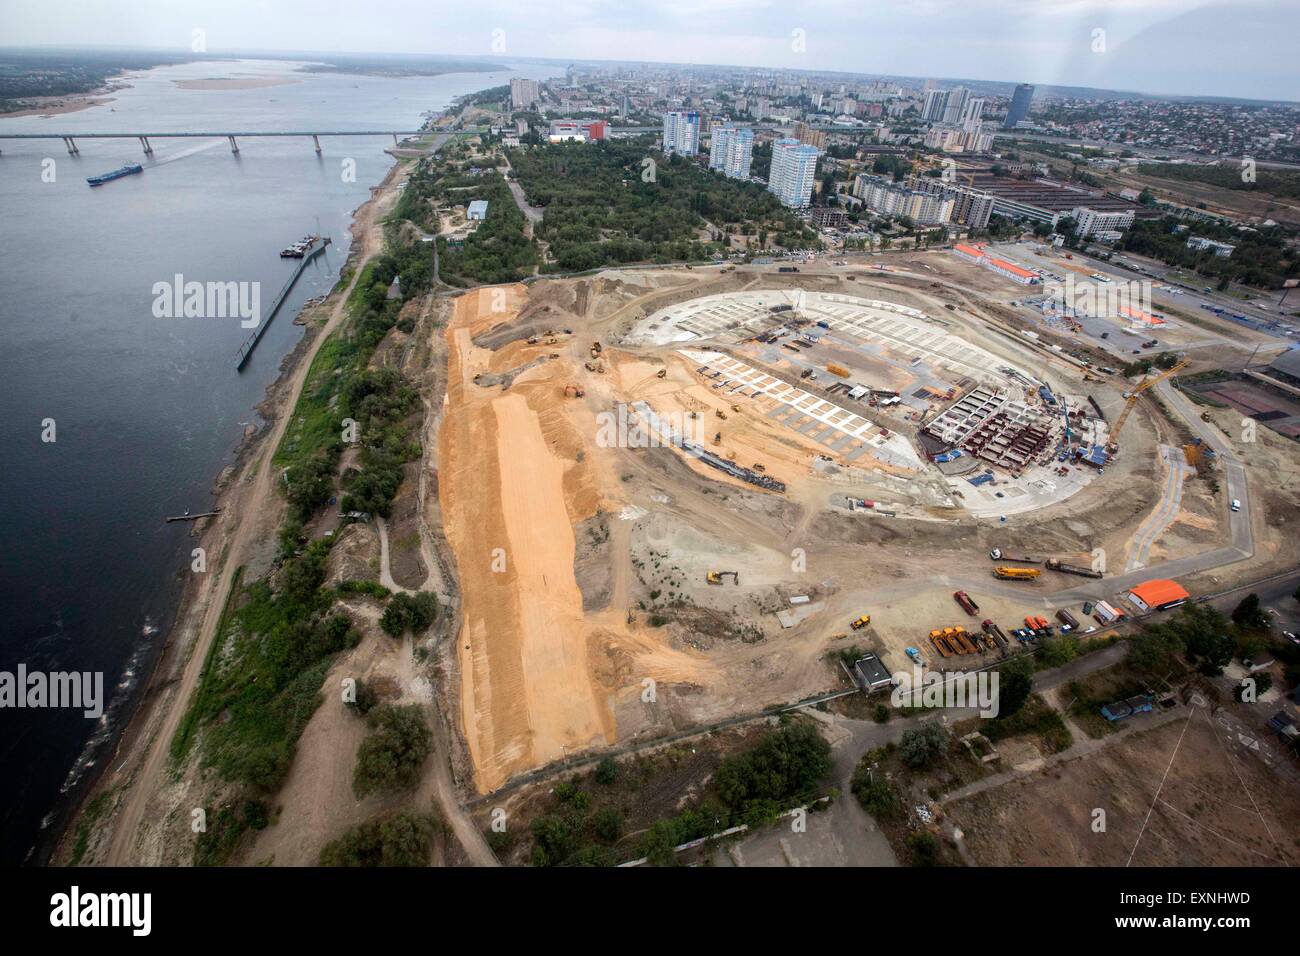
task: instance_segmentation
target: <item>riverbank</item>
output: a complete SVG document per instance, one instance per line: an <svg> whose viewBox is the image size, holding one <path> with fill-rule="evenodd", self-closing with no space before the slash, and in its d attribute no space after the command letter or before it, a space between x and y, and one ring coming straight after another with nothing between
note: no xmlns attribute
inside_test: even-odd
<svg viewBox="0 0 1300 956"><path fill-rule="evenodd" d="M167 797L182 792L168 776L169 745L196 685L238 568L245 564L261 566L268 563L284 503L277 490L271 463L316 352L346 316L346 301L366 261L383 249L382 217L396 201L403 165L396 161L371 196L353 212L351 252L338 282L324 301L304 309L299 318L308 330L282 363L280 374L257 409L266 424L241 442L233 462L221 470L214 487L222 517L195 529L196 543L209 558L206 573L189 575L172 624L146 687L119 736L111 758L100 759L97 777L83 793L78 811L69 815L50 858L57 864L79 863L89 846L94 863L124 865L165 862L160 825L145 835L138 832L145 816L161 824L175 808ZM95 807L94 832L79 832L88 807Z"/></svg>

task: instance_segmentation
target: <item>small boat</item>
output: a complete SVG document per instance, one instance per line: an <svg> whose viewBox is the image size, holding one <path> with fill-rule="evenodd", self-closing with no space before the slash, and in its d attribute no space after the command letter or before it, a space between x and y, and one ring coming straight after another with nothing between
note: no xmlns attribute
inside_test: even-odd
<svg viewBox="0 0 1300 956"><path fill-rule="evenodd" d="M88 177L87 182L92 187L99 186L116 179L131 175L138 174L143 171L143 167L138 164L130 164L107 173L96 176Z"/></svg>
<svg viewBox="0 0 1300 956"><path fill-rule="evenodd" d="M303 258L311 249L318 238L317 236L307 236L279 251L282 258Z"/></svg>

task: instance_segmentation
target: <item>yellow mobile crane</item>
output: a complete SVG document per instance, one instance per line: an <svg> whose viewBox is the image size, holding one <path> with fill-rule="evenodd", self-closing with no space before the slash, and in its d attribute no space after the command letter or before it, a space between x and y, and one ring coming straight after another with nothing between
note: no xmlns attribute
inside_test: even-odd
<svg viewBox="0 0 1300 956"><path fill-rule="evenodd" d="M1135 406L1140 395L1151 387L1181 371L1189 365L1189 361L1183 360L1171 368L1153 377L1145 379L1126 395L1127 401L1113 428L1109 431L1107 450L1112 454L1118 450L1119 435L1128 417Z"/></svg>

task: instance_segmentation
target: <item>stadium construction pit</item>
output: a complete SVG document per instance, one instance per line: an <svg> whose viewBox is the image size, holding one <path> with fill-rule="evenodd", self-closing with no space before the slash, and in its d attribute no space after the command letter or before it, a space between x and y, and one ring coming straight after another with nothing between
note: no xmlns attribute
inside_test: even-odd
<svg viewBox="0 0 1300 956"><path fill-rule="evenodd" d="M1072 448L1087 450L1106 444L1106 425L1091 409L1085 395L1069 393L1070 383L1049 380L1029 370L1047 364L1014 338L958 316L935 317L913 308L881 300L799 290L755 290L696 298L647 315L623 337L625 348L679 356L725 405L752 412L771 425L767 439L787 446L790 431L811 449L808 477L831 484L829 507L930 519L997 516L1029 512L1069 498L1100 474L1100 469L1074 459ZM714 444L724 445L728 426L722 424ZM698 457L699 439L682 446Z"/></svg>

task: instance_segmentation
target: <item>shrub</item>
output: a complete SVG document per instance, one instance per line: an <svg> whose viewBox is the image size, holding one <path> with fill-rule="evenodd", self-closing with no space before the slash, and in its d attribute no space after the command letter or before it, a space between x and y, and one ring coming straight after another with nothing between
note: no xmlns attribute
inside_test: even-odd
<svg viewBox="0 0 1300 956"><path fill-rule="evenodd" d="M397 638L409 630L418 634L427 629L437 617L438 607L436 596L430 592L421 591L414 594L400 592L393 595L380 619L380 626L385 632Z"/></svg>
<svg viewBox="0 0 1300 956"><path fill-rule="evenodd" d="M419 867L427 865L433 837L437 829L437 820L430 815L407 812L399 812L373 819L352 828L323 848L320 857L320 865L339 867Z"/></svg>
<svg viewBox="0 0 1300 956"><path fill-rule="evenodd" d="M943 728L936 722L928 722L918 727L909 729L902 735L899 745L902 759L910 768L920 769L946 751L948 738Z"/></svg>
<svg viewBox="0 0 1300 956"><path fill-rule="evenodd" d="M420 707L413 705L401 706L383 705L372 710L367 719L374 732L360 744L353 780L354 791L360 798L376 791L409 788L418 780L419 771L431 748L431 735Z"/></svg>

